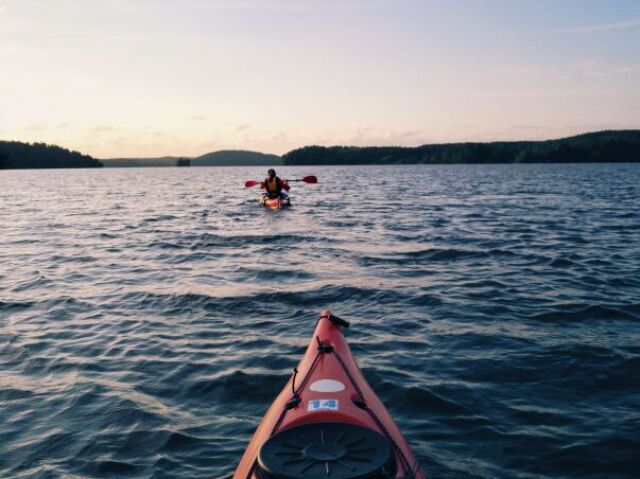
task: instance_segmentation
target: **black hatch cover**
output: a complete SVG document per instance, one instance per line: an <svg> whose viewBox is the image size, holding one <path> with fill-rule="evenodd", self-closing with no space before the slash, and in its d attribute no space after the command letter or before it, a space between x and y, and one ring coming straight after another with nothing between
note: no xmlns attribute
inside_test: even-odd
<svg viewBox="0 0 640 479"><path fill-rule="evenodd" d="M395 477L396 467L395 456L390 442L378 432L358 426L344 423L314 423L281 430L262 445L258 456L257 471L262 479L387 479Z"/></svg>

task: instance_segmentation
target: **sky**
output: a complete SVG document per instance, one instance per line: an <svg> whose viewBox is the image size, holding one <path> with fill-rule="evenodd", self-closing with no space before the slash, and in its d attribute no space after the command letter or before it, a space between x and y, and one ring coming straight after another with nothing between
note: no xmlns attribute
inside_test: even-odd
<svg viewBox="0 0 640 479"><path fill-rule="evenodd" d="M0 0L0 139L54 143L101 158L117 157L192 156L222 149L247 149L279 154L304 145L418 145L437 142L545 139L604 129L640 128L640 0L87 0Z"/></svg>

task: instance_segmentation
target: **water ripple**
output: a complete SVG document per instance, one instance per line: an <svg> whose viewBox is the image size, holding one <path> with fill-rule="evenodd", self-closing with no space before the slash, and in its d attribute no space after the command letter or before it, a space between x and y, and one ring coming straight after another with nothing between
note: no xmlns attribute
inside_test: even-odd
<svg viewBox="0 0 640 479"><path fill-rule="evenodd" d="M0 477L16 479L157 478L227 478L234 469L251 434L304 351L318 311L328 306L353 322L348 337L364 373L398 423L430 478L635 478L640 467L640 300L640 166L617 165L505 165L308 168L282 169L283 176L319 175L320 184L293 188L294 208L276 214L258 209L255 194L241 184L264 173L253 168L0 171L1 230L0 243Z"/></svg>

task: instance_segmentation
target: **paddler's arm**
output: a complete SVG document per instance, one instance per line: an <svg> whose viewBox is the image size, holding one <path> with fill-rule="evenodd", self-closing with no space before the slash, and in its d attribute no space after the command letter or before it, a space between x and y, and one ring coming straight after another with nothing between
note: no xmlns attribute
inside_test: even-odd
<svg viewBox="0 0 640 479"><path fill-rule="evenodd" d="M282 179L284 180L281 180L282 186L283 189L288 192L290 189L290 185L289 185L287 180L286 179Z"/></svg>

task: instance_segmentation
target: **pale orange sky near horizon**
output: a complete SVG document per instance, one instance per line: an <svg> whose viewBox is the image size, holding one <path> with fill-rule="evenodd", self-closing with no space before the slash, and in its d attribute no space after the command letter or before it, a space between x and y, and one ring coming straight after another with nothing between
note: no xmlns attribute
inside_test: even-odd
<svg viewBox="0 0 640 479"><path fill-rule="evenodd" d="M342 0L311 1L275 0L194 0L155 2L148 0L0 0L0 124L0 139L54 143L98 157L194 156L221 149L247 149L279 154L303 145L417 145L436 142L555 138L594 130L640 128L640 1L569 0L561 3L548 0L530 1Z"/></svg>

